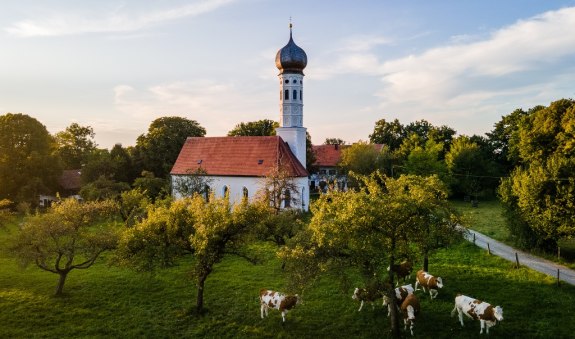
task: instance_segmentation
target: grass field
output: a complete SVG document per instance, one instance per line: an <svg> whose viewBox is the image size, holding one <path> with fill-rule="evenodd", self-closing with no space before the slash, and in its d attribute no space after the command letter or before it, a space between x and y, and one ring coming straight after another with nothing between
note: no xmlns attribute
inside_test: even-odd
<svg viewBox="0 0 575 339"><path fill-rule="evenodd" d="M457 201L450 201L456 210L460 212L463 217L464 225L469 228L482 233L490 237L512 246L514 245L506 225L506 221L502 214L503 210L499 200L480 201L478 208L472 207L469 202ZM545 258L565 265L575 270L575 239L564 239L559 241L559 245L561 248L561 258L558 260L556 253L543 253L540 251L532 251L532 253Z"/></svg>
<svg viewBox="0 0 575 339"><path fill-rule="evenodd" d="M271 311L269 318L261 320L257 294L260 288L283 290L284 276L274 254L275 248L268 244L259 244L255 247L267 260L262 264L254 266L239 258L229 257L217 267L206 283L205 302L208 311L203 317L191 316L189 312L195 302L195 288L187 273L191 259L181 261L178 266L152 276L106 265L105 259L86 271L71 271L64 290L65 296L61 298L52 297L57 280L56 276L33 267L21 269L16 261L3 252L0 256L0 338L178 338L183 337L206 338L373 338L388 337L389 323L386 310L380 305L357 312L358 305L351 298L351 289L343 292L334 277L323 277L303 292L304 303L288 314L286 324L282 326L280 313ZM575 288L571 286L556 287L553 279L527 269L512 269L512 264L482 251L468 243L461 244L438 252L430 260L430 272L443 277L445 286L433 302L420 291L416 292L422 303L422 312L415 329L415 337L428 338L448 338L479 337L479 323L466 318L466 326L462 329L456 319L450 317L455 294L460 292L502 306L505 319L490 330L490 338L572 338L575 333ZM5 248L9 244L6 230L0 230L0 247Z"/></svg>

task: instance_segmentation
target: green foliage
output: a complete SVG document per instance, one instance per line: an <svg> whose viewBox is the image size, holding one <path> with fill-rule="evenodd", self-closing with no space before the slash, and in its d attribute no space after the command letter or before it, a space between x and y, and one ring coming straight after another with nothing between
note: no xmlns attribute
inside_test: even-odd
<svg viewBox="0 0 575 339"><path fill-rule="evenodd" d="M347 171L351 171L358 174L364 175L368 175L378 170L383 168L384 163L382 157L380 157L380 153L373 144L361 141L360 141L350 146L342 149L341 158L339 165Z"/></svg>
<svg viewBox="0 0 575 339"><path fill-rule="evenodd" d="M391 151L398 149L402 143L405 136L404 126L396 119L390 123L384 119L376 121L373 133L369 135L370 142L376 144L384 144L388 146Z"/></svg>
<svg viewBox="0 0 575 339"><path fill-rule="evenodd" d="M115 248L117 237L115 229L110 226L105 226L100 222L112 219L117 206L111 201L84 203L80 203L74 199L67 199L55 205L44 214L39 214L31 217L25 221L12 248L13 252L19 257L24 265L34 264L41 269L52 273L59 274L60 278L56 291L56 295L61 295L67 274L74 269L85 269L91 267L102 252Z"/></svg>
<svg viewBox="0 0 575 339"><path fill-rule="evenodd" d="M228 132L228 136L271 136L276 135L275 128L279 127L279 123L275 121L267 119L260 120L251 122L237 124L232 130Z"/></svg>
<svg viewBox="0 0 575 339"><path fill-rule="evenodd" d="M137 139L134 155L140 173L144 170L153 172L156 177L166 179L180 152L183 145L188 137L204 137L207 131L195 121L180 117L162 117L153 121L150 125L146 134L140 135Z"/></svg>
<svg viewBox="0 0 575 339"><path fill-rule="evenodd" d="M179 257L193 251L189 239L194 232L194 227L196 219L189 200L183 199L171 203L163 201L158 201L153 205L149 205L146 213L147 217L138 222L132 227L125 230L120 238L116 254L115 261L121 265L135 268L139 271L153 272L158 268L164 268L172 266Z"/></svg>
<svg viewBox="0 0 575 339"><path fill-rule="evenodd" d="M345 145L346 143L343 139L337 138L326 138L325 142L324 140L324 145Z"/></svg>
<svg viewBox="0 0 575 339"><path fill-rule="evenodd" d="M27 115L8 113L0 116L0 199L8 199L17 203L26 202L33 206L37 205L39 194L48 194L54 192L57 184L57 179L61 172L59 158L54 155L55 141L43 125L35 119Z"/></svg>
<svg viewBox="0 0 575 339"><path fill-rule="evenodd" d="M444 161L439 158L443 150L443 145L429 139L423 146L418 145L413 148L409 154L404 165L405 173L423 176L437 175L440 178L445 182L447 181L447 169Z"/></svg>
<svg viewBox="0 0 575 339"><path fill-rule="evenodd" d="M141 177L135 179L133 187L143 192L145 192L149 199L153 201L164 198L169 195L169 190L168 186L169 184L168 179L158 178L151 172L143 171Z"/></svg>
<svg viewBox="0 0 575 339"><path fill-rule="evenodd" d="M446 203L447 191L445 185L436 177L402 176L398 179L388 178L377 173L368 176L357 176L362 188L345 192L334 191L321 195L312 207L313 216L309 225L308 236L301 238L302 243L291 242L290 247L281 251L282 259L286 261L296 285L305 285L305 279L314 279L319 272L338 271L343 278L346 267L354 267L361 272L365 285L383 277L389 265L393 265L398 257L411 257L412 247L417 246L425 256L434 248L445 246L455 233L456 219ZM391 323L396 335L398 330L397 310L392 309ZM389 280L393 285L393 274L389 272Z"/></svg>
<svg viewBox="0 0 575 339"><path fill-rule="evenodd" d="M199 168L194 171L189 170L187 175L181 176L174 176L172 185L174 191L179 193L183 197L190 197L196 194L204 195L207 198L210 193L209 190L209 186L211 185L212 179L207 177L207 173L203 168Z"/></svg>
<svg viewBox="0 0 575 339"><path fill-rule="evenodd" d="M7 224L11 223L14 218L14 215L10 209L13 203L10 200L6 199L1 199L0 202L0 229L4 228Z"/></svg>
<svg viewBox="0 0 575 339"><path fill-rule="evenodd" d="M88 155L95 150L97 145L94 140L95 134L91 126L81 126L77 123L73 123L63 131L59 132L54 136L57 144L57 152L63 162L65 169L79 169L86 163Z"/></svg>
<svg viewBox="0 0 575 339"><path fill-rule="evenodd" d="M127 227L132 227L138 222L142 221L147 215L147 209L151 202L150 198L146 194L145 192L139 189L134 189L122 192L120 196L119 208L119 212L122 219L125 223Z"/></svg>
<svg viewBox="0 0 575 339"><path fill-rule="evenodd" d="M520 164L502 184L499 191L509 219L510 230L523 246L536 246L548 250L556 250L557 242L562 238L570 238L575 235L574 214L575 196L575 150L574 146L575 104L573 100L563 99L551 103L548 107L538 106L530 110L519 119L518 125L511 137L509 148L516 154Z"/></svg>
<svg viewBox="0 0 575 339"><path fill-rule="evenodd" d="M100 176L98 179L82 187L79 193L84 200L91 201L101 201L111 199L117 199L123 191L126 191L130 189L128 183L116 182L103 176Z"/></svg>
<svg viewBox="0 0 575 339"><path fill-rule="evenodd" d="M314 171L314 165L316 161L316 157L314 152L313 151L313 144L311 139L311 135L306 130L306 168L310 173Z"/></svg>

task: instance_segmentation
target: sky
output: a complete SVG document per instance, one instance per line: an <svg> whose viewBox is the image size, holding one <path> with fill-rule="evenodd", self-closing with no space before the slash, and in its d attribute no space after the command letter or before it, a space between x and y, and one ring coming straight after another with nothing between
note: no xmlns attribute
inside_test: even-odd
<svg viewBox="0 0 575 339"><path fill-rule="evenodd" d="M437 126L446 125L465 135L485 135L504 116L519 108L527 109L563 98L574 98L575 87L575 0L492 0L472 1L450 0L364 0L353 1L335 0L164 0L148 1L0 0L0 113L23 113L38 119L52 134L62 131L72 123L93 127L97 144L104 149L119 143L126 146L135 145L137 137L145 132L154 119L165 116L180 116L196 121L207 130L207 136L224 136L238 123L266 119L279 120L279 86L274 56L289 40L289 22L292 18L294 42L306 51L308 58L304 81L304 124L316 145L328 138L341 138L349 143L369 139L376 121L398 119L403 125L423 119Z"/></svg>

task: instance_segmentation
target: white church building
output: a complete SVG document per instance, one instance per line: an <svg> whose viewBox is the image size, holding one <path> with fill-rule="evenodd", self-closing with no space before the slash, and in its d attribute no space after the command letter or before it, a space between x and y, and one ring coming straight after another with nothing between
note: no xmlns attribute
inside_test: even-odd
<svg viewBox="0 0 575 339"><path fill-rule="evenodd" d="M308 173L306 169L306 129L303 125L303 71L307 64L307 54L293 42L292 28L290 23L290 38L288 43L277 52L275 63L279 70L280 98L280 113L279 128L276 128L276 136L226 137L191 137L187 139L171 171L172 195L176 198L181 198L183 194L178 189L177 183L199 170L204 173L211 192L220 197L228 194L232 203L238 202L245 197L252 200L262 188L263 179L280 168L288 174L297 188L297 192L285 192L284 208L299 208L307 211L309 207L309 194ZM299 203L291 203L295 197Z"/></svg>

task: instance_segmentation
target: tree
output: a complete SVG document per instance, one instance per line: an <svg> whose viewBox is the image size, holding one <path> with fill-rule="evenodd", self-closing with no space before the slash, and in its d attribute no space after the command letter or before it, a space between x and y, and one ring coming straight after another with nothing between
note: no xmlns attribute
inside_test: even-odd
<svg viewBox="0 0 575 339"><path fill-rule="evenodd" d="M352 171L357 174L368 175L383 167L382 166L380 153L373 145L362 141L360 141L350 146L343 149L341 153L341 160L339 165L347 171Z"/></svg>
<svg viewBox="0 0 575 339"><path fill-rule="evenodd" d="M180 117L162 117L155 120L150 124L147 134L140 135L137 139L134 154L137 164L138 171L135 173L141 173L144 169L154 173L155 177L162 178L167 178L171 169L177 158L183 145L188 137L204 137L207 131L195 121Z"/></svg>
<svg viewBox="0 0 575 339"><path fill-rule="evenodd" d="M7 224L9 224L14 218L14 216L10 209L12 203L10 200L6 199L2 199L1 201L0 199L0 229L5 228Z"/></svg>
<svg viewBox="0 0 575 339"><path fill-rule="evenodd" d="M110 151L110 163L112 167L112 171L111 176L114 180L121 182L131 183L135 180L138 175L135 171L132 156L129 149L122 147L123 146L117 142Z"/></svg>
<svg viewBox="0 0 575 339"><path fill-rule="evenodd" d="M143 171L141 177L137 178L134 182L133 187L143 192L153 201L157 199L161 199L168 195L169 195L169 183L166 179L160 178L155 177L153 173L147 171Z"/></svg>
<svg viewBox="0 0 575 339"><path fill-rule="evenodd" d="M450 150L445 159L447 167L452 178L451 181L453 194L458 195L462 195L477 196L481 190L485 187L485 181L488 180L491 173L489 170L488 159L482 158L482 153L478 145L472 142L468 136L461 136L454 140Z"/></svg>
<svg viewBox="0 0 575 339"><path fill-rule="evenodd" d="M267 119L260 120L251 122L237 124L232 130L228 132L228 136L271 136L276 135L275 128L279 127L279 123L275 121Z"/></svg>
<svg viewBox="0 0 575 339"><path fill-rule="evenodd" d="M515 237L521 240L523 246L536 246L548 250L556 249L558 240L563 237L572 237L575 233L575 227L572 222L575 218L574 210L575 182L575 126L575 101L568 99L562 99L551 103L548 107L537 106L521 117L517 128L510 138L509 149L517 155L519 164L507 179L503 180L499 191L509 219L510 230Z"/></svg>
<svg viewBox="0 0 575 339"><path fill-rule="evenodd" d="M8 199L17 203L26 202L36 206L39 194L48 194L55 191L58 177L61 173L61 168L59 160L54 154L55 146L54 140L43 125L35 119L27 115L8 113L0 117L0 199Z"/></svg>
<svg viewBox="0 0 575 339"><path fill-rule="evenodd" d="M346 143L345 141L339 138L326 138L324 145L345 145Z"/></svg>
<svg viewBox="0 0 575 339"><path fill-rule="evenodd" d="M104 176L100 176L97 180L83 186L79 193L82 198L88 201L101 201L111 199L115 199L119 198L121 193L130 189L130 187L127 183L117 182L110 179Z"/></svg>
<svg viewBox="0 0 575 339"><path fill-rule="evenodd" d="M412 247L422 244L421 240L428 231L421 228L432 216L440 220L451 215L445 211L447 192L444 184L435 177L402 176L398 179L388 178L377 173L367 176L359 176L360 189L343 192L333 191L321 196L312 207L313 216L310 222L308 231L280 252L281 257L287 261L287 267L293 279L304 284L306 279L312 279L320 272L337 272L342 279L346 279L349 266L356 268L362 275L367 286L385 275L388 277L387 294L395 305L395 294L393 288L394 274L385 270L390 265L395 264L397 258L410 252ZM392 307L390 319L393 335L399 337L399 320L397 308ZM437 222L432 227L444 227L448 222ZM453 225L448 226L453 230Z"/></svg>
<svg viewBox="0 0 575 339"><path fill-rule="evenodd" d="M91 126L82 126L76 123L73 123L63 131L59 132L55 135L57 146L57 152L62 160L65 168L68 169L80 169L87 160L87 156L92 152L96 150L97 145L94 140L95 134Z"/></svg>
<svg viewBox="0 0 575 339"><path fill-rule="evenodd" d="M440 159L440 155L443 149L442 145L432 140L428 140L423 146L417 146L410 152L404 165L406 173L422 176L436 175L445 182L447 179L447 169L445 165L445 162Z"/></svg>
<svg viewBox="0 0 575 339"><path fill-rule="evenodd" d="M213 179L208 178L205 169L199 168L193 171L189 170L187 175L183 176L175 176L172 183L174 191L178 192L181 196L186 197L190 197L196 194L202 195L206 198L208 198L210 191L209 187Z"/></svg>
<svg viewBox="0 0 575 339"><path fill-rule="evenodd" d="M276 215L279 214L284 207L295 207L302 203L302 198L300 195L299 189L293 178L285 168L278 166L271 171L267 176L262 178L259 185L260 189L257 193L259 201L260 200L266 201L266 204L272 209L272 213Z"/></svg>
<svg viewBox="0 0 575 339"><path fill-rule="evenodd" d="M157 203L148 213L148 217L133 227L125 231L119 244L118 261L142 270L150 271L160 267L164 267L172 265L175 259L186 254L193 253L195 259L192 264L192 275L197 285L196 312L201 314L204 310L204 293L206 280L213 271L215 265L221 261L226 254L237 255L254 262L245 251L244 245L254 238L254 232L258 229L256 226L265 214L266 206L260 203L249 203L247 199L236 205L231 206L228 197L218 198L212 196L208 201L196 193L190 198L185 198L166 205L162 202Z"/></svg>
<svg viewBox="0 0 575 339"><path fill-rule="evenodd" d="M310 173L314 172L314 165L316 161L316 157L314 152L313 151L313 144L311 139L311 135L306 130L306 162L305 167L306 165L306 170Z"/></svg>
<svg viewBox="0 0 575 339"><path fill-rule="evenodd" d="M390 123L384 119L380 119L375 124L373 133L369 135L370 142L376 144L382 144L387 145L390 149L392 151L396 150L402 143L406 135L403 125L396 119Z"/></svg>
<svg viewBox="0 0 575 339"><path fill-rule="evenodd" d="M40 269L60 275L55 294L58 296L62 295L64 284L69 273L74 269L86 269L92 266L102 252L113 249L116 245L117 235L112 224L103 222L112 218L116 207L114 203L109 201L80 203L74 199L67 199L55 205L44 214L37 214L24 222L13 249L26 265L33 263Z"/></svg>
<svg viewBox="0 0 575 339"><path fill-rule="evenodd" d="M139 189L133 189L131 190L122 192L120 195L119 212L122 219L127 227L132 227L137 223L143 220L147 215L147 209L151 204L150 200L146 193Z"/></svg>

